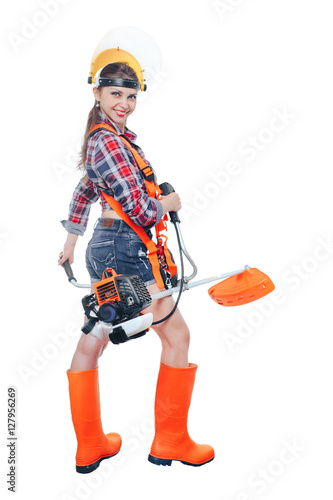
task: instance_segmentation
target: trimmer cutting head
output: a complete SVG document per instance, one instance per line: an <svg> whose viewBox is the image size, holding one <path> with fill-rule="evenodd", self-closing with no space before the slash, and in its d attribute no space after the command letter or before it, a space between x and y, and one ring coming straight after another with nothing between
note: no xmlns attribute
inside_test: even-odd
<svg viewBox="0 0 333 500"><path fill-rule="evenodd" d="M255 268L250 268L239 274L230 277L211 287L208 291L211 298L220 305L229 306L235 306L249 303L263 297L271 292L275 289L275 286L269 277L257 269Z"/></svg>

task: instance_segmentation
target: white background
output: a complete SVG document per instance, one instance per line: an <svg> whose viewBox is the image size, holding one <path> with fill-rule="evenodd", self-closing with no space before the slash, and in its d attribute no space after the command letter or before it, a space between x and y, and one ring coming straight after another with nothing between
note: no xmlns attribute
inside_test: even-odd
<svg viewBox="0 0 333 500"><path fill-rule="evenodd" d="M329 283L333 265L332 232L332 48L331 5L329 1L201 0L81 1L75 0L56 2L52 15L41 15L43 1L7 2L2 17L2 162L0 244L2 294L1 407L1 492L7 492L7 386L15 386L18 394L17 498L69 500L112 498L246 500L332 498L332 294ZM71 195L80 175L74 165L73 153L77 152L92 102L91 88L86 83L91 55L100 36L116 26L135 26L149 33L161 47L164 66L127 125L138 134L138 142L157 171L159 182L170 181L183 198L182 227L185 243L199 268L198 279L240 268L246 263L270 275L277 289L263 300L237 308L221 308L210 299L205 286L184 294L180 306L191 330L190 361L199 364L189 419L189 429L193 439L214 445L216 460L201 468L187 467L175 461L170 468L152 466L147 460L153 435L153 403L160 352L158 337L151 331L144 338L118 346L110 345L100 361L102 420L106 432L121 432L124 442L120 455L86 477L75 473L76 442L70 414L66 374L79 336L82 319L79 303L84 292L71 286L56 261L66 236L59 220L66 218ZM100 208L95 205L86 236L78 241L74 270L79 281L88 281L83 254ZM222 185L212 179L224 175L230 161L238 162L237 172ZM255 139L259 148L245 154L246 143ZM277 111L289 118L272 121ZM273 123L280 126L279 132L267 130Z"/></svg>

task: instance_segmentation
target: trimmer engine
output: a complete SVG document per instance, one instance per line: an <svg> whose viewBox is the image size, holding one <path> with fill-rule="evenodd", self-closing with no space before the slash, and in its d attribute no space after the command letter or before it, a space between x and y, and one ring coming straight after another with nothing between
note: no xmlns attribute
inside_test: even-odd
<svg viewBox="0 0 333 500"><path fill-rule="evenodd" d="M109 336L110 340L115 344L121 343L133 338L139 337L145 334L146 330L134 334L129 337L121 324L139 316L141 312L151 304L152 299L144 283L140 277L136 275L126 275L116 274L114 270L110 268L104 271L102 281L95 283L95 294L87 295L81 301L88 320L82 328L83 333L87 334L91 332L95 326L100 321L114 326Z"/></svg>

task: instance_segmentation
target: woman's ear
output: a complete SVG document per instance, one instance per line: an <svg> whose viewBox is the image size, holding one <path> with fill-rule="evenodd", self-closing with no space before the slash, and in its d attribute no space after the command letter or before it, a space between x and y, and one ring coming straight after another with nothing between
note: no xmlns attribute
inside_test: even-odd
<svg viewBox="0 0 333 500"><path fill-rule="evenodd" d="M98 89L95 87L93 87L93 91L94 97L96 101L100 101L100 93L99 89Z"/></svg>

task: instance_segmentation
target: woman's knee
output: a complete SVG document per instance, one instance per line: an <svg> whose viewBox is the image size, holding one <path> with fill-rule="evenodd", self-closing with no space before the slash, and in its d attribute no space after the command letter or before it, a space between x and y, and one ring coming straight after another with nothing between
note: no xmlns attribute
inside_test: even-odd
<svg viewBox="0 0 333 500"><path fill-rule="evenodd" d="M109 342L107 341L103 341L91 335L87 335L83 334L79 341L77 348L81 355L97 358L101 356L104 350L107 346Z"/></svg>
<svg viewBox="0 0 333 500"><path fill-rule="evenodd" d="M190 341L190 333L189 329L186 324L184 324L179 333L180 335L180 340L182 344L187 346L188 347L189 347Z"/></svg>
<svg viewBox="0 0 333 500"><path fill-rule="evenodd" d="M185 323L177 328L172 328L162 327L157 331L156 331L160 338L163 347L188 349L190 344L190 331Z"/></svg>

